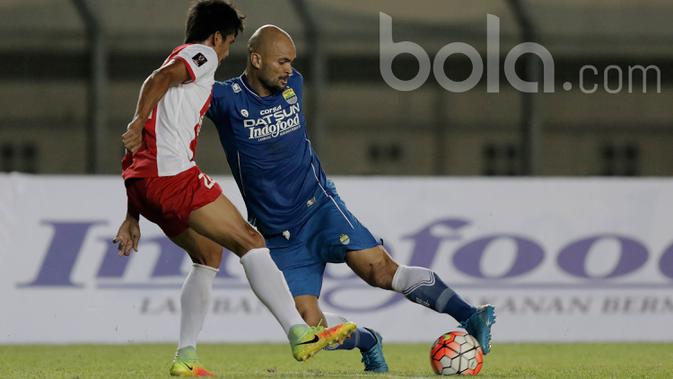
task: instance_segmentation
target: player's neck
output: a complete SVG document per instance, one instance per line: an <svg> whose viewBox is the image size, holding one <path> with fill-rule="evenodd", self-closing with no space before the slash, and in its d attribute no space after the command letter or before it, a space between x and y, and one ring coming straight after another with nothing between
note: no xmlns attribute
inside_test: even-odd
<svg viewBox="0 0 673 379"><path fill-rule="evenodd" d="M261 97L264 97L272 95L272 92L265 86L261 82L256 76L249 74L249 70L245 69L245 79L248 85L255 93Z"/></svg>

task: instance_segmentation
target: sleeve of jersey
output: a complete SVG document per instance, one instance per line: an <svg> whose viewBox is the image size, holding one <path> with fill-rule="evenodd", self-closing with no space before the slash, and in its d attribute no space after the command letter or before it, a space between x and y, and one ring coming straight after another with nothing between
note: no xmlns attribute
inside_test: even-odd
<svg viewBox="0 0 673 379"><path fill-rule="evenodd" d="M303 96L303 90L304 78L302 74L297 70L293 68L293 73L290 81L295 91L300 97L301 99Z"/></svg>
<svg viewBox="0 0 673 379"><path fill-rule="evenodd" d="M218 64L217 56L214 50L208 46L200 45L190 45L180 51L174 58L183 62L186 66L190 76L190 80L187 82L196 82L204 78L213 76Z"/></svg>
<svg viewBox="0 0 673 379"><path fill-rule="evenodd" d="M221 82L217 82L213 85L212 94L211 105L207 111L206 116L219 128L226 118L227 109L228 101L226 97L226 91L228 88L228 86Z"/></svg>

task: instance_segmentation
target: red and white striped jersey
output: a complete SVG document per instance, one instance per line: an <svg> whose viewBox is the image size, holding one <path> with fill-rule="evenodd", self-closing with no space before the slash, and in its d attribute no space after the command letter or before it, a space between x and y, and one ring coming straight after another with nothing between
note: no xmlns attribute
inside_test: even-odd
<svg viewBox="0 0 673 379"><path fill-rule="evenodd" d="M190 75L190 80L177 86L170 88L154 108L143 129L143 145L135 154L127 153L122 162L122 175L124 179L134 178L174 176L194 166L197 142L203 118L210 105L212 87L214 83L214 74L218 66L218 58L214 49L208 46L199 44L187 44L176 47L164 62L164 66L174 60L178 60L184 63Z"/></svg>

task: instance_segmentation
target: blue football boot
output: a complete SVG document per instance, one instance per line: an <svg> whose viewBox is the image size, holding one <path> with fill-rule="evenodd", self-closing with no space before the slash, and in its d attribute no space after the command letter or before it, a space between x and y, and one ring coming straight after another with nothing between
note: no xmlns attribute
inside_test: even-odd
<svg viewBox="0 0 673 379"><path fill-rule="evenodd" d="M484 354L488 354L490 352L491 344L491 326L496 322L495 307L492 305L489 304L478 307L475 313L471 315L468 319L460 323L460 327L464 328L467 332L477 340L481 346Z"/></svg>
<svg viewBox="0 0 673 379"><path fill-rule="evenodd" d="M389 371L388 366L385 360L382 349L382 339L381 335L377 332L368 328L364 328L375 336L376 340L376 344L366 351L361 351L362 357L362 361L365 366L365 371L375 372L379 372L381 373Z"/></svg>

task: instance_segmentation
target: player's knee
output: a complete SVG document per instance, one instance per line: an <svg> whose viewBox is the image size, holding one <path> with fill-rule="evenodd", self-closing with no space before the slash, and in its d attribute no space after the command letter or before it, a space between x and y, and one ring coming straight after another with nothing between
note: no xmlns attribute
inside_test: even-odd
<svg viewBox="0 0 673 379"><path fill-rule="evenodd" d="M222 249L218 246L217 248L213 247L214 248L203 249L196 252L192 252L189 254L191 259L193 263L209 266L215 268L219 268L221 263L222 253Z"/></svg>
<svg viewBox="0 0 673 379"><path fill-rule="evenodd" d="M266 246L264 238L253 227L246 223L233 233L231 246L226 246L238 256L240 257L252 249L262 248Z"/></svg>
<svg viewBox="0 0 673 379"><path fill-rule="evenodd" d="M250 226L249 225L246 232L248 233L252 247L253 248L261 248L266 246L266 244L265 240L259 232Z"/></svg>
<svg viewBox="0 0 673 379"><path fill-rule="evenodd" d="M265 247L265 240L258 231L248 224L246 224L241 232L241 244L246 251L257 248Z"/></svg>

